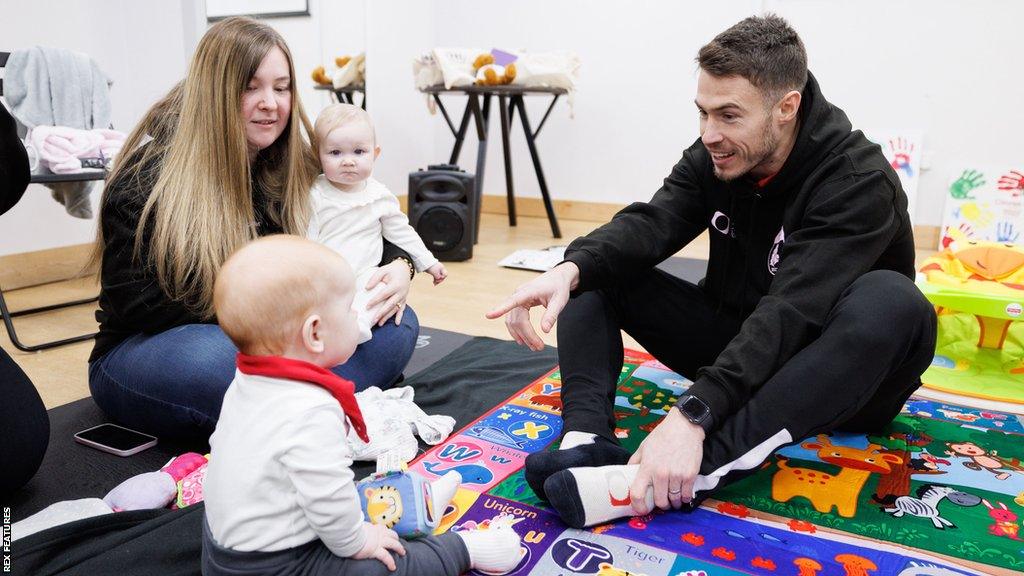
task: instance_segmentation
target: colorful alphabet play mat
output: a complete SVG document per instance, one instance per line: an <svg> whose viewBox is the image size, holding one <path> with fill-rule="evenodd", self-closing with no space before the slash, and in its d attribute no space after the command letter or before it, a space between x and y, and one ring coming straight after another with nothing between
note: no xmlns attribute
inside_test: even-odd
<svg viewBox="0 0 1024 576"><path fill-rule="evenodd" d="M757 473L724 489L694 512L654 513L584 530L569 529L533 494L523 478L522 465L528 453L551 448L561 431L560 377L557 367L419 458L411 467L431 479L453 469L462 473L463 486L445 513L439 531L485 527L501 514L511 516L523 541L517 575L698 575L702 574L889 575L991 574L1024 571L1024 544L1019 535L1024 513L1024 425L1018 416L912 399L890 427L873 435L825 434L780 450ZM644 353L628 351L616 396L617 435L626 448L634 449L690 383Z"/></svg>

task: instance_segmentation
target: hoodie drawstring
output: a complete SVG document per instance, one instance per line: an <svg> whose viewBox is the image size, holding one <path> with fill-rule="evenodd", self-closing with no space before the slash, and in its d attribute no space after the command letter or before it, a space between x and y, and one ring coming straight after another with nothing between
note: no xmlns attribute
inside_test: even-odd
<svg viewBox="0 0 1024 576"><path fill-rule="evenodd" d="M750 253L753 248L753 234L756 229L757 203L762 197L761 192L757 191L753 193L753 199L751 203L747 221L749 233L747 236L747 246L744 255L744 261L740 285L739 303L740 305L740 319L746 318L746 303L745 296L748 284L747 277Z"/></svg>
<svg viewBox="0 0 1024 576"><path fill-rule="evenodd" d="M737 289L739 299L738 304L741 319L745 317L747 307L745 299L748 281L747 276L750 253L753 248L752 236L756 226L757 207L758 201L762 199L761 191L754 191L746 222L746 231L744 236L748 241L744 252L743 263ZM727 236L723 265L719 273L719 296L715 314L716 318L720 315L728 289L727 283L732 243L740 240L735 227L736 220L732 219L736 209L736 197L731 195L729 208L730 224Z"/></svg>

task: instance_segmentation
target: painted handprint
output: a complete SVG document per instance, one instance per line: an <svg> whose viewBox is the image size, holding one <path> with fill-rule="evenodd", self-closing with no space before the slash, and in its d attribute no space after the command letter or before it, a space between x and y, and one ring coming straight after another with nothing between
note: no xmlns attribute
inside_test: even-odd
<svg viewBox="0 0 1024 576"><path fill-rule="evenodd" d="M911 155L914 149L914 144L900 137L889 140L889 145L892 156L891 166L895 171L903 170L908 178L914 177L913 169L911 165Z"/></svg>
<svg viewBox="0 0 1024 576"><path fill-rule="evenodd" d="M985 228L991 224L995 216L988 203L965 202L954 213L957 218L964 220L971 224L980 228Z"/></svg>
<svg viewBox="0 0 1024 576"><path fill-rule="evenodd" d="M1010 172L1001 176L997 184L998 189L1010 193L1012 197L1017 198L1021 196L1024 189L1024 174L1015 170L1011 170Z"/></svg>
<svg viewBox="0 0 1024 576"><path fill-rule="evenodd" d="M979 187L985 184L984 175L980 172L972 169L968 169L963 171L959 178L950 186L950 195L955 199L971 199L970 192Z"/></svg>
<svg viewBox="0 0 1024 576"><path fill-rule="evenodd" d="M1016 243L1020 235L1019 231L1015 231L1013 223L1009 222L999 222L996 226L996 241L1007 243Z"/></svg>
<svg viewBox="0 0 1024 576"><path fill-rule="evenodd" d="M945 232L941 240L941 245L943 249L947 248L954 242L972 238L975 234L974 228L965 222L961 222L956 230L946 226Z"/></svg>

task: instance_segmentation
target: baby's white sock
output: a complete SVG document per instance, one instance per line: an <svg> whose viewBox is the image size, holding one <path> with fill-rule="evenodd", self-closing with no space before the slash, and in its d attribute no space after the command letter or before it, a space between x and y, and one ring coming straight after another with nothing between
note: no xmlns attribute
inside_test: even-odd
<svg viewBox="0 0 1024 576"><path fill-rule="evenodd" d="M566 523L573 527L579 528L596 525L615 519L634 515L631 504L629 490L639 468L639 465L607 465L609 466L572 468L555 474L546 481L544 487L548 499ZM648 507L653 507L653 488L648 488L645 498Z"/></svg>
<svg viewBox="0 0 1024 576"><path fill-rule="evenodd" d="M594 443L597 434L578 431L569 431L564 435L559 448L563 450L573 448L582 445Z"/></svg>
<svg viewBox="0 0 1024 576"><path fill-rule="evenodd" d="M506 527L488 529L460 531L455 533L463 539L469 554L471 567L486 574L505 574L514 569L519 563L521 559L520 548L520 537L514 529Z"/></svg>

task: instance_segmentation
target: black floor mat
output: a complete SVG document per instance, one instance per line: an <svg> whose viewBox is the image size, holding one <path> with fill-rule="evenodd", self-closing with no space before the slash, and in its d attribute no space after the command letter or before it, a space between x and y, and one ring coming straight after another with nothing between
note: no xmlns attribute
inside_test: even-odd
<svg viewBox="0 0 1024 576"><path fill-rule="evenodd" d="M72 438L75 433L109 420L89 397L48 410L51 441L39 470L28 484L12 496L4 505L11 508L12 521L18 521L57 501L103 496L123 480L140 473L158 470L172 458L186 452L207 453L208 447L205 441L175 442L161 439L158 445L133 456L121 457L105 453L76 443ZM405 373L408 378L421 371L471 339L469 335L423 327L420 334L420 340ZM366 473L372 471L370 465L366 465Z"/></svg>

